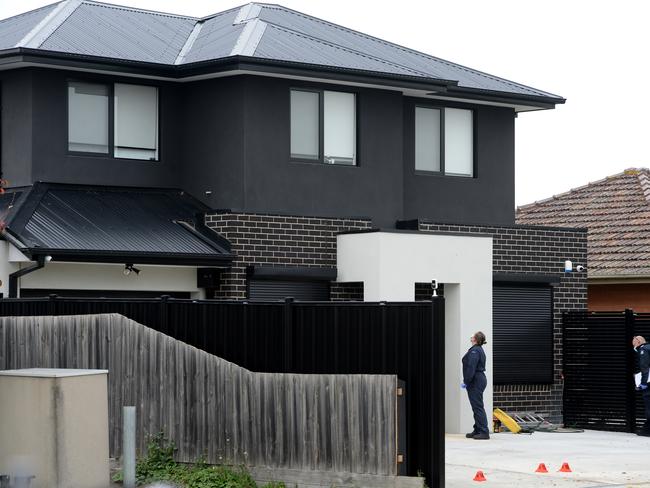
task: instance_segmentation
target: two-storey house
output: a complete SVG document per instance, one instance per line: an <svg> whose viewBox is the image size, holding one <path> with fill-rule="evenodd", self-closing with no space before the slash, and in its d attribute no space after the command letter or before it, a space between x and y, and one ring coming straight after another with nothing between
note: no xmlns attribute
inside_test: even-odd
<svg viewBox="0 0 650 488"><path fill-rule="evenodd" d="M200 19L82 0L66 0L0 22L1 170L8 187L0 202L4 241L0 249L0 279L4 296L74 295L79 296L171 296L227 299L398 300L428 299L431 279L443 284L447 305L448 430L465 431L472 420L468 402L461 394L459 360L473 331L482 329L494 344L494 404L510 410L539 410L561 417L561 311L585 305L584 277L560 275L565 259L584 260L586 244L583 230L514 226L514 130L517 113L551 109L564 98L384 41L277 5L252 3ZM491 408L492 388L485 397Z"/></svg>

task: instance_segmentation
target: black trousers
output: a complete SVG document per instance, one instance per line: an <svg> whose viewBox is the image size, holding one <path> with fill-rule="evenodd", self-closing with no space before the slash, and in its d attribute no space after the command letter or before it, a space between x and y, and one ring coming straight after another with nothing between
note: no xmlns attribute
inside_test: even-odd
<svg viewBox="0 0 650 488"><path fill-rule="evenodd" d="M645 416L646 420L641 430L645 433L650 434L650 388L642 391L642 396L645 408Z"/></svg>
<svg viewBox="0 0 650 488"><path fill-rule="evenodd" d="M483 392L485 391L487 384L487 380L485 374L482 372L477 372L474 377L474 379L470 385L467 385L467 391L470 403L472 407L474 419L474 433L480 433L489 434L489 430L488 423L483 401Z"/></svg>

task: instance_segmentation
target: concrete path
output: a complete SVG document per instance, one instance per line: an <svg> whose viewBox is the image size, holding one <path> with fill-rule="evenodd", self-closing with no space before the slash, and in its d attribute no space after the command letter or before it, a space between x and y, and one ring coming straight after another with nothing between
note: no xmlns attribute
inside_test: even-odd
<svg viewBox="0 0 650 488"><path fill-rule="evenodd" d="M582 433L535 433L531 435L515 435L508 433L494 434L489 441L475 441L459 435L446 435L446 488L477 487L510 487L517 488L540 487L573 487L577 488L604 487L619 487L650 488L650 438L631 434L591 431ZM487 482L479 483L472 480L478 469L484 472ZM539 463L545 463L549 471L548 475L534 473ZM573 473L557 473L563 462L568 462Z"/></svg>

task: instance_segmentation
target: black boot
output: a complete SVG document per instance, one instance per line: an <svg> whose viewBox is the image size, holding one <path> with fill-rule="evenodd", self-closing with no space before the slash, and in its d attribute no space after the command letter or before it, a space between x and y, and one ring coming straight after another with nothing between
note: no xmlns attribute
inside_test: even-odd
<svg viewBox="0 0 650 488"><path fill-rule="evenodd" d="M489 433L479 433L474 436L473 435L473 439L478 440L486 440L490 439Z"/></svg>
<svg viewBox="0 0 650 488"><path fill-rule="evenodd" d="M477 432L475 431L474 431L470 433L468 433L466 434L466 438L473 438L476 434L477 436Z"/></svg>

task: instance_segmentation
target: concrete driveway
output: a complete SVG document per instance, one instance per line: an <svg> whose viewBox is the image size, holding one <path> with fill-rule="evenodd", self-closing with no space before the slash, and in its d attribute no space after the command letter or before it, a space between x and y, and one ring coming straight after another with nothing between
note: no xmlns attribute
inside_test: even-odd
<svg viewBox="0 0 650 488"><path fill-rule="evenodd" d="M494 434L489 441L477 441L458 435L446 435L446 488L481 486L528 488L526 487L650 487L650 438L631 434L591 431L580 433L535 433L531 435L516 435L508 433ZM483 471L488 481L482 483L474 482L473 477L478 469ZM534 472L539 463L545 463L549 474L539 474ZM558 473L563 462L569 462L572 473Z"/></svg>

